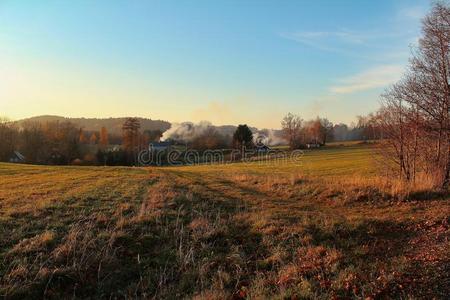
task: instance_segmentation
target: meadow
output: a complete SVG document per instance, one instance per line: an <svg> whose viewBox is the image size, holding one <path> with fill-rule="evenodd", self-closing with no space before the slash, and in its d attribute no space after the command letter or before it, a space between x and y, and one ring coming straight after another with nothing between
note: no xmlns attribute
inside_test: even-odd
<svg viewBox="0 0 450 300"><path fill-rule="evenodd" d="M381 173L370 145L354 143L345 145L335 144L319 150L307 151L298 162L259 162L193 166L132 168L124 167L73 167L0 164L0 296L9 299L36 298L152 298L175 299L184 298L207 299L330 299L429 298L444 299L450 295L450 208L448 194L429 191L430 178L423 178L415 187L407 187Z"/></svg>

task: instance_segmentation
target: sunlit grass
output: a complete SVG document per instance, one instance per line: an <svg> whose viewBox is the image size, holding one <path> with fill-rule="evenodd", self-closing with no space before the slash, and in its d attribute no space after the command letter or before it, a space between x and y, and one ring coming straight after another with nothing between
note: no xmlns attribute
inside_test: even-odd
<svg viewBox="0 0 450 300"><path fill-rule="evenodd" d="M401 297L446 297L449 288L445 283L448 276L448 218L450 211L447 195L426 193L418 189L409 191L411 197L405 199L403 187L379 174L369 145L350 144L305 152L299 163L258 162L177 167L143 168L108 167L59 167L0 164L0 295L13 298L121 297L164 298L196 297L206 299L275 297L332 298L377 298L392 294ZM424 180L421 189L427 189Z"/></svg>

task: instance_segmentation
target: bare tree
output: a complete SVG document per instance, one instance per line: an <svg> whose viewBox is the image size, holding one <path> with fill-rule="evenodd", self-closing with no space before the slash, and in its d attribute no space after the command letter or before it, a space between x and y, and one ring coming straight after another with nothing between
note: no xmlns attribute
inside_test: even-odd
<svg viewBox="0 0 450 300"><path fill-rule="evenodd" d="M282 119L281 123L283 134L286 140L288 140L290 148L293 149L297 148L299 145L300 134L303 120L297 115L291 114L293 113L289 113Z"/></svg>
<svg viewBox="0 0 450 300"><path fill-rule="evenodd" d="M25 156L27 162L34 163L42 163L47 162L48 154L52 150L49 146L50 144L46 136L42 127L40 123L34 122L26 122L23 126L21 133L21 151Z"/></svg>
<svg viewBox="0 0 450 300"><path fill-rule="evenodd" d="M324 146L325 145L327 141L331 138L333 126L333 123L331 122L326 118L321 118L320 121L320 130L321 142Z"/></svg>
<svg viewBox="0 0 450 300"><path fill-rule="evenodd" d="M395 162L398 164L401 176L407 180L414 179L414 174L419 170L432 173L433 177L438 178L442 188L448 189L450 177L450 121L449 117L450 99L450 7L442 3L435 3L429 15L423 19L422 36L410 62L409 70L401 81L394 85L383 95L384 105L382 116L379 120L385 128L384 133L388 134L389 142L395 156Z"/></svg>
<svg viewBox="0 0 450 300"><path fill-rule="evenodd" d="M192 148L198 150L202 151L210 149L219 149L227 147L227 142L225 137L216 130L213 126L209 126L209 127L205 129L202 133L193 138L191 144Z"/></svg>
<svg viewBox="0 0 450 300"><path fill-rule="evenodd" d="M14 127L13 123L6 118L0 118L0 161L7 161L15 149L17 143L18 135L18 130Z"/></svg>

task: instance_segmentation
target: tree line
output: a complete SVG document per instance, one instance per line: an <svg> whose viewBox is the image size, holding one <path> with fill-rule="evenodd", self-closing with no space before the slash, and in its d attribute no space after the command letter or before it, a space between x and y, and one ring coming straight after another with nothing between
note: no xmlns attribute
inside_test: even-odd
<svg viewBox="0 0 450 300"><path fill-rule="evenodd" d="M0 161L9 161L16 151L25 157L25 163L62 165L71 164L102 164L107 163L113 165L130 165L135 163L135 155L136 149L141 149L148 146L151 141L157 141L162 135L161 130L146 130L139 132L140 124L137 118L128 118L123 125L122 135L110 134L106 128L102 127L99 132L93 131L85 131L69 121L31 122L26 122L19 126L3 117L0 121Z"/></svg>
<svg viewBox="0 0 450 300"><path fill-rule="evenodd" d="M141 124L139 118L126 118L122 126L122 134L110 133L106 127L102 127L99 131L82 129L70 121L22 122L19 127L16 122L12 122L6 119L0 119L0 161L8 161L15 151L19 151L26 159L26 163L45 164L77 164L132 165L137 164L137 155L142 149L147 149L150 143L159 141L163 134L162 130L141 130ZM379 137L379 130L375 127L372 115L365 117L358 117L358 123L350 127L342 123L334 125L325 118L318 117L312 120L304 121L298 116L289 113L281 122L282 130L276 133L277 137L284 140L292 149L299 148L305 148L307 144L318 144L323 145L329 141L337 141L367 139L374 139ZM238 125L233 134L223 134L217 127L210 125L187 141L180 138L171 138L167 140L173 144L180 144L199 151L215 149L235 148L240 149L245 146L247 149L255 147L254 138L262 134L267 134L267 129L256 133L245 124Z"/></svg>
<svg viewBox="0 0 450 300"><path fill-rule="evenodd" d="M357 116L357 123L350 126L343 123L334 124L326 118L317 117L313 119L305 121L298 115L289 113L281 120L282 133L284 137L291 149L306 148L310 146L316 147L323 146L328 142L361 140L365 141L383 139L383 131L376 119L376 115L372 113L366 116Z"/></svg>

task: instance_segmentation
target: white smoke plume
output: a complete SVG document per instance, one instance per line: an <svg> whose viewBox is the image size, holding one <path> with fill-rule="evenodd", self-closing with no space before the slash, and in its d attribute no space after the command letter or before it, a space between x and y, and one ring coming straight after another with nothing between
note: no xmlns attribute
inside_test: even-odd
<svg viewBox="0 0 450 300"><path fill-rule="evenodd" d="M189 142L193 140L196 136L200 135L205 132L205 130L213 126L210 122L206 121L202 121L196 124L191 122L175 123L172 124L171 128L164 132L161 141L165 141L169 139L178 141Z"/></svg>
<svg viewBox="0 0 450 300"><path fill-rule="evenodd" d="M257 139L264 144L268 146L272 146L283 145L287 144L287 142L283 137L281 131L282 130L266 129L260 129L262 130L257 130L253 135L255 144L257 141Z"/></svg>
<svg viewBox="0 0 450 300"><path fill-rule="evenodd" d="M209 128L213 127L222 135L231 139L231 137L237 127L235 126L214 126L210 121L202 121L196 124L191 122L175 123L172 124L171 128L164 132L161 140L163 141L172 140L180 142L191 142L196 137L204 133ZM280 130L264 129L251 128L255 143L259 137L259 142L263 142L265 145L270 146L282 145L287 144L286 140L283 138Z"/></svg>

